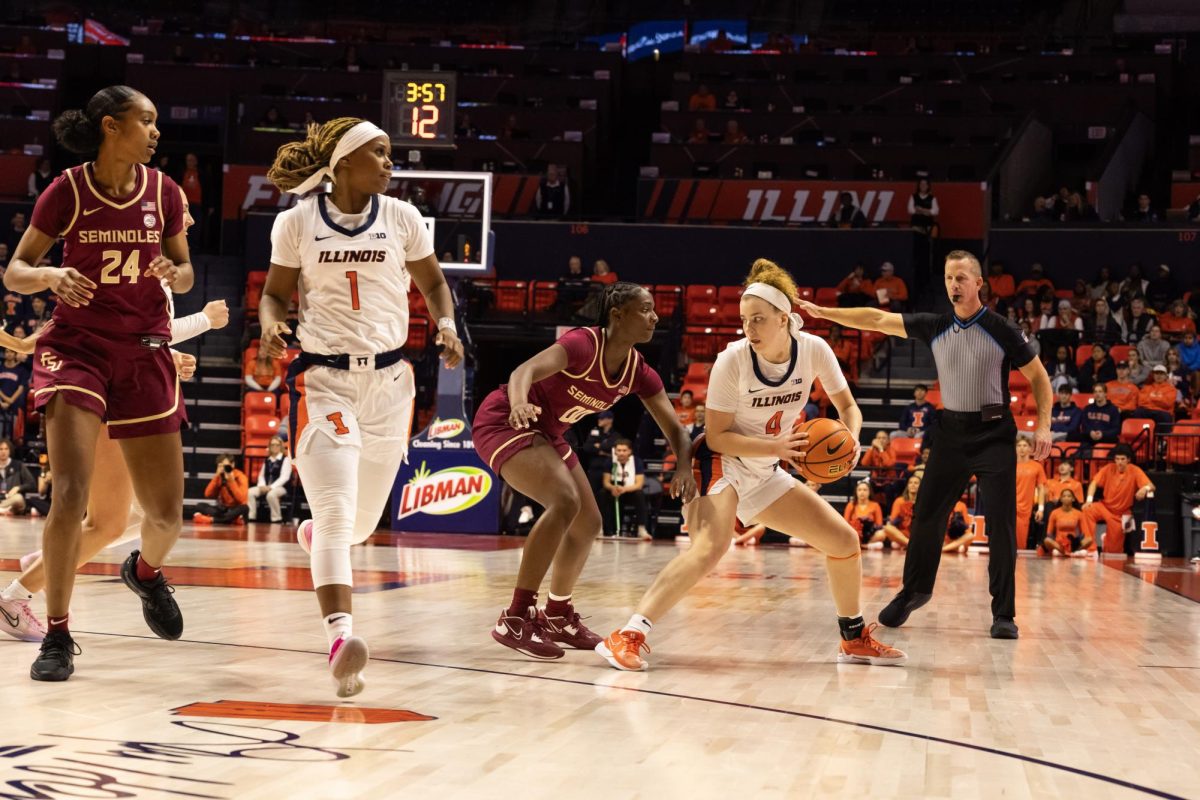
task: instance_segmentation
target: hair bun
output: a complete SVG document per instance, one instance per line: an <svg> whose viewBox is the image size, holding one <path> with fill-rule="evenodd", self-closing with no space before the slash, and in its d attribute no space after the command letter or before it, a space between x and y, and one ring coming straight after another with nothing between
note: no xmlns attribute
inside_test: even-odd
<svg viewBox="0 0 1200 800"><path fill-rule="evenodd" d="M56 118L52 126L53 133L59 144L69 151L78 155L87 155L98 152L101 141L99 127L91 121L82 110L73 109L65 111Z"/></svg>

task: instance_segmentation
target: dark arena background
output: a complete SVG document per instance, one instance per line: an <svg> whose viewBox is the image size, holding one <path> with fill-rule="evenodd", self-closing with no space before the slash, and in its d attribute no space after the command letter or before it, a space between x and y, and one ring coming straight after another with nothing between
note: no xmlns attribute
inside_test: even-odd
<svg viewBox="0 0 1200 800"><path fill-rule="evenodd" d="M36 402L34 369L55 370L47 355L5 350L0 385L0 612L0 798L520 797L525 798L1059 798L1200 798L1200 3L1190 0L924 0L397 2L30 3L0 2L0 270L11 266L40 194L81 159L56 142L53 121L109 85L129 85L155 103L160 140L148 164L181 185L194 224L186 233L196 285L173 299L176 318L204 312L213 328L175 348L197 359L185 403L183 532L163 568L187 625L177 642L152 635L121 577L139 531L80 566L70 613L79 671L65 684L29 680L47 615L45 595L20 583L42 548L47 515L67 491L47 447L48 414ZM640 355L659 376L695 451L692 470L702 493L722 476L721 458L704 445L709 374L719 353L742 337L742 284L754 260L766 257L792 273L801 299L829 308L948 313L946 255L966 249L982 264L981 304L1021 329L1053 387L1050 456L1017 474L1016 642L990 639L988 499L971 478L948 531L934 599L903 626L875 633L909 655L902 668L839 663L825 557L803 540L810 519L787 532L738 524L730 550L654 629L649 672L621 672L586 650L541 663L493 642L492 618L512 590L526 540L544 508L494 473L471 440L476 409L524 363L574 328L595 324L606 288L619 279L646 287L659 321ZM417 208L450 288L464 362L450 369L439 357L439 319L413 283L405 351L416 390L408 453L374 534L351 550L356 630L371 643L363 694L342 699L333 692L304 540L313 530L303 471L277 459L309 418L285 376L301 353L295 299L284 358L268 357L260 323L276 216L298 202L266 178L279 147L340 116L371 120L392 140L389 194ZM803 330L828 341L862 414L862 458L845 477L812 489L859 532L877 504L878 536L862 533L862 616L871 624L902 585L912 506L908 479L921 476L946 410L931 349L920 341L843 327L805 313ZM663 432L635 397L601 415L573 416L567 433L602 517L572 600L600 637L622 624L659 571L692 545L681 502L669 491L678 466ZM18 339L43 332L61 298L3 289L4 330ZM1040 428L1034 383L1014 367L1002 412L1031 443ZM1075 537L1061 535L1063 489L1102 512ZM803 411L807 419L839 415L818 379ZM61 239L36 267L64 267ZM635 497L611 492L633 473ZM342 253L314 267L343 272Z"/></svg>

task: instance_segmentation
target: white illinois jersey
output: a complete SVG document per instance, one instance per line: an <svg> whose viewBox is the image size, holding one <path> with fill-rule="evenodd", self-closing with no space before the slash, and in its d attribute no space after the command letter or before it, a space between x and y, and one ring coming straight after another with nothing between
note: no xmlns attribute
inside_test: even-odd
<svg viewBox="0 0 1200 800"><path fill-rule="evenodd" d="M418 211L411 204L386 195L373 195L364 213L346 215L337 209L326 194L311 195L277 216L272 229L272 264L300 269L298 338L303 351L319 354L376 354L401 348L408 337L408 294L411 279L405 262L423 259L434 252L432 241Z"/></svg>
<svg viewBox="0 0 1200 800"><path fill-rule="evenodd" d="M828 343L822 338L802 332L793 338L789 362L775 365L758 357L745 338L730 344L718 356L710 374L706 402L707 409L733 414L732 432L755 438L778 438L792 430L808 400L814 379L819 378L826 392L831 395L847 388L847 382ZM726 473L746 473L763 478L770 477L779 459L764 457L738 457L722 456L722 465Z"/></svg>

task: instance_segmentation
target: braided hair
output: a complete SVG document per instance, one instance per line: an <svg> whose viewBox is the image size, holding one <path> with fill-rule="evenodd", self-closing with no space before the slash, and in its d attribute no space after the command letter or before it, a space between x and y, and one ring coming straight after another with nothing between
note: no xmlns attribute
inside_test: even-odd
<svg viewBox="0 0 1200 800"><path fill-rule="evenodd" d="M607 286L602 295L597 322L601 328L608 328L611 310L621 307L635 298L639 292L644 291L643 287L639 284L628 282L618 281Z"/></svg>
<svg viewBox="0 0 1200 800"><path fill-rule="evenodd" d="M104 137L100 124L105 117L118 118L125 113L141 93L131 87L123 85L113 85L96 92L88 102L85 109L73 109L65 111L56 118L52 125L52 131L57 141L67 150L78 155L86 156L98 153Z"/></svg>
<svg viewBox="0 0 1200 800"><path fill-rule="evenodd" d="M363 120L359 118L340 117L321 124L309 123L305 141L288 143L279 147L274 161L266 177L282 192L286 192L298 186L329 162L340 138Z"/></svg>

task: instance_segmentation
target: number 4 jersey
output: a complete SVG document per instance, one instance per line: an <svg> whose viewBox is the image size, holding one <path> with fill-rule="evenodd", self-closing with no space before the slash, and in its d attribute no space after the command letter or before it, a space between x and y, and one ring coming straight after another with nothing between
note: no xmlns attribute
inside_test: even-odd
<svg viewBox="0 0 1200 800"><path fill-rule="evenodd" d="M167 294L159 281L144 274L146 268L162 251L162 241L183 231L182 195L176 183L158 171L137 164L135 186L130 194L122 198L111 197L96 184L90 162L64 171L37 199L30 224L45 235L64 239L63 266L72 267L98 285L88 306L73 308L60 302L53 315L57 323L107 333L170 338L170 313Z"/></svg>
<svg viewBox="0 0 1200 800"><path fill-rule="evenodd" d="M423 259L435 253L430 234L415 206L387 195L373 195L363 212L355 214L342 213L325 194L310 195L276 217L272 231L272 264L301 270L298 337L303 351L320 354L377 354L401 348L407 339L409 313L407 296L411 280L405 263Z"/></svg>

